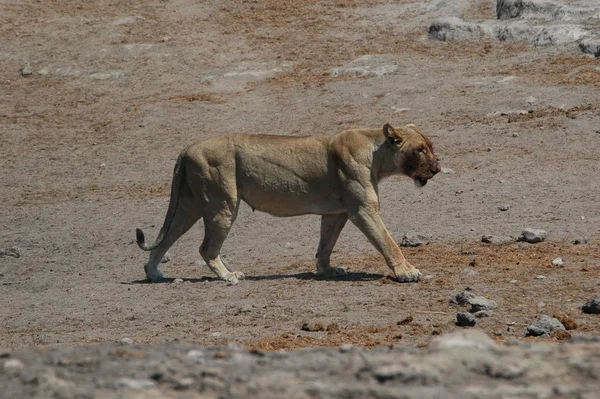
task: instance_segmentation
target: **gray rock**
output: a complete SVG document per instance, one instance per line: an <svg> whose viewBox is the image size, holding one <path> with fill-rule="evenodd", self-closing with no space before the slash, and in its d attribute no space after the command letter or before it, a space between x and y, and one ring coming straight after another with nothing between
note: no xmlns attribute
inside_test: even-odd
<svg viewBox="0 0 600 399"><path fill-rule="evenodd" d="M26 66L20 69L21 76L28 76L33 74L33 69L28 66Z"/></svg>
<svg viewBox="0 0 600 399"><path fill-rule="evenodd" d="M475 313L484 310L492 310L496 308L497 304L493 301L486 298L482 296L476 296L472 298L467 303L471 305L470 312Z"/></svg>
<svg viewBox="0 0 600 399"><path fill-rule="evenodd" d="M535 336L550 335L553 331L557 330L561 330L566 331L566 329L562 323L558 319L546 315L542 315L530 325L527 327L528 335Z"/></svg>
<svg viewBox="0 0 600 399"><path fill-rule="evenodd" d="M464 305L468 304L471 299L475 298L475 295L469 292L462 292L454 295L450 298L450 303L453 304L460 305Z"/></svg>
<svg viewBox="0 0 600 399"><path fill-rule="evenodd" d="M18 248L14 246L13 247L6 249L0 249L0 257L8 256L16 258L20 258L21 254L19 248Z"/></svg>
<svg viewBox="0 0 600 399"><path fill-rule="evenodd" d="M467 277L471 277L476 275L478 274L477 271L470 269L464 269L462 272L463 275Z"/></svg>
<svg viewBox="0 0 600 399"><path fill-rule="evenodd" d="M582 310L584 313L591 314L600 314L600 295L592 299L591 299L582 306Z"/></svg>
<svg viewBox="0 0 600 399"><path fill-rule="evenodd" d="M151 380L143 379L121 378L115 382L114 386L117 388L124 388L139 389L152 388L156 386L156 382Z"/></svg>
<svg viewBox="0 0 600 399"><path fill-rule="evenodd" d="M585 39L580 42L579 45L580 50L584 53L592 55L595 57L600 57L600 38L588 38L590 39Z"/></svg>
<svg viewBox="0 0 600 399"><path fill-rule="evenodd" d="M575 239L570 242L574 245L579 245L586 244L590 241L585 237L579 237Z"/></svg>
<svg viewBox="0 0 600 399"><path fill-rule="evenodd" d="M494 313L490 310L481 310L474 313L472 314L477 318L483 318L492 317L490 316Z"/></svg>
<svg viewBox="0 0 600 399"><path fill-rule="evenodd" d="M497 208L501 211L507 211L509 210L509 206L507 205L502 205Z"/></svg>
<svg viewBox="0 0 600 399"><path fill-rule="evenodd" d="M548 234L545 230L529 228L525 228L522 232L520 236L518 237L517 241L521 241L531 243L536 243L544 241L547 238Z"/></svg>
<svg viewBox="0 0 600 399"><path fill-rule="evenodd" d="M184 280L180 278L177 278L173 280L173 283L176 284L180 284L184 282Z"/></svg>
<svg viewBox="0 0 600 399"><path fill-rule="evenodd" d="M455 17L445 17L433 21L429 28L428 35L430 39L448 42L470 40L478 40L486 37L486 33L484 29L481 25L467 22Z"/></svg>
<svg viewBox="0 0 600 399"><path fill-rule="evenodd" d="M540 280L545 280L546 278L546 276L544 275L537 275L536 274L535 279Z"/></svg>
<svg viewBox="0 0 600 399"><path fill-rule="evenodd" d="M430 240L430 238L426 236L418 234L412 234L408 233L403 236L403 237L400 243L399 242L399 246L404 247L416 247L429 244Z"/></svg>
<svg viewBox="0 0 600 399"><path fill-rule="evenodd" d="M481 239L482 242L491 244L498 245L508 244L513 242L516 240L512 237L508 236L503 236L484 235Z"/></svg>
<svg viewBox="0 0 600 399"><path fill-rule="evenodd" d="M118 342L122 345L133 345L134 343L133 339L126 337L124 338L123 338Z"/></svg>
<svg viewBox="0 0 600 399"><path fill-rule="evenodd" d="M468 327L475 326L476 322L476 319L474 315L468 312L459 312L455 315L457 320L455 325L463 327Z"/></svg>

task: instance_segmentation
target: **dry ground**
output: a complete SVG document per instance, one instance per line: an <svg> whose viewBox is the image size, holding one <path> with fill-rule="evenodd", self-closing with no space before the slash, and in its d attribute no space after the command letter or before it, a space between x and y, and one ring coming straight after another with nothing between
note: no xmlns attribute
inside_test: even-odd
<svg viewBox="0 0 600 399"><path fill-rule="evenodd" d="M569 47L535 49L524 43L481 42L453 44L427 41L427 27L434 17L449 14L473 19L493 17L493 3L402 1L191 1L75 1L1 0L0 5L0 249L18 246L22 257L0 256L0 347L13 348L35 345L84 345L130 338L139 343L185 341L209 345L232 342L269 350L340 344L421 346L436 335L454 330L456 308L447 301L466 287L499 303L492 317L480 320L477 326L496 339L523 338L526 326L541 314L571 315L579 325L575 332L598 335L600 318L580 313L581 304L600 293L600 152L600 62ZM353 125L380 125L417 122L430 134L450 174L439 175L420 191L407 178L384 181L381 194L384 222L398 241L406 232L432 236L432 244L404 251L427 278L416 284L399 284L389 280L383 260L353 226L345 227L333 260L351 271L344 279L316 279L313 264L319 217L278 219L243 208L223 251L231 268L244 271L248 279L235 287L215 280L205 266L196 264L202 228L194 228L171 249L172 261L161 266L167 277L184 279L183 283L146 284L142 270L147 255L135 246L134 228L142 227L153 240L166 212L172 167L180 149L195 140L233 132L273 133L294 135L331 134ZM379 62L396 66L395 72L379 77L335 76L331 70L370 53ZM478 243L482 234L518 235L525 226L547 229L548 242L533 245L520 243L496 246ZM326 331L302 332L303 323L320 323ZM590 243L574 246L570 241L584 235ZM562 268L549 265L559 255L566 262ZM33 74L22 76L20 68L30 68Z"/></svg>

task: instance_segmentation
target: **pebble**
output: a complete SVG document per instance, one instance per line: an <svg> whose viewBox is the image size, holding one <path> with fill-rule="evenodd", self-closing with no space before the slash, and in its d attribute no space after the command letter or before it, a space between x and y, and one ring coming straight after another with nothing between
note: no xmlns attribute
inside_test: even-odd
<svg viewBox="0 0 600 399"><path fill-rule="evenodd" d="M469 277L475 276L477 273L477 271L470 269L464 269L462 272L463 275Z"/></svg>
<svg viewBox="0 0 600 399"><path fill-rule="evenodd" d="M21 254L19 248L14 246L13 247L6 249L1 249L0 252L0 257L6 256L10 256L16 258L20 258Z"/></svg>
<svg viewBox="0 0 600 399"><path fill-rule="evenodd" d="M142 389L147 388L152 388L156 386L156 382L150 380L144 379L122 378L115 382L115 387L120 388Z"/></svg>
<svg viewBox="0 0 600 399"><path fill-rule="evenodd" d="M511 282L509 283L514 284L515 284L519 281L514 279L509 281Z"/></svg>
<svg viewBox="0 0 600 399"><path fill-rule="evenodd" d="M516 240L512 237L508 236L501 236L485 235L480 238L483 243L487 243L497 245L507 244L515 241Z"/></svg>
<svg viewBox="0 0 600 399"><path fill-rule="evenodd" d="M518 133L514 132L516 133L512 133L512 137L516 137L515 138L519 136Z"/></svg>
<svg viewBox="0 0 600 399"><path fill-rule="evenodd" d="M546 277L545 275L537 275L536 274L535 279L539 280L543 280L547 278Z"/></svg>
<svg viewBox="0 0 600 399"><path fill-rule="evenodd" d="M541 336L546 334L549 335L556 330L566 330L562 323L558 319L546 315L542 315L529 326L527 327L528 335L533 336Z"/></svg>
<svg viewBox="0 0 600 399"><path fill-rule="evenodd" d="M445 167L442 167L441 169L441 173L446 174L453 174L456 172L452 169L448 168Z"/></svg>
<svg viewBox="0 0 600 399"><path fill-rule="evenodd" d="M577 245L586 244L588 243L588 239L585 237L579 237L571 241L572 244Z"/></svg>
<svg viewBox="0 0 600 399"><path fill-rule="evenodd" d="M584 313L591 314L600 314L600 295L592 299L591 299L582 306L582 310Z"/></svg>
<svg viewBox="0 0 600 399"><path fill-rule="evenodd" d="M564 265L562 258L558 257L551 262L552 266L559 267Z"/></svg>
<svg viewBox="0 0 600 399"><path fill-rule="evenodd" d="M242 305L238 310L239 313L249 313L253 310L253 306L248 304L244 304L246 305Z"/></svg>
<svg viewBox="0 0 600 399"><path fill-rule="evenodd" d="M470 327L475 326L476 322L476 319L474 315L468 312L457 312L456 317L457 320L456 323L457 326L466 327Z"/></svg>
<svg viewBox="0 0 600 399"><path fill-rule="evenodd" d="M340 350L340 352L345 353L349 352L353 349L353 345L348 343L343 343L345 344L341 344L339 348Z"/></svg>
<svg viewBox="0 0 600 399"><path fill-rule="evenodd" d="M176 284L180 284L184 282L184 280L180 278L177 278L173 280L173 283Z"/></svg>
<svg viewBox="0 0 600 399"><path fill-rule="evenodd" d="M468 304L471 299L476 297L475 296L475 295L471 293L467 292L463 292L453 295L450 299L450 303L453 304L460 305L464 305Z"/></svg>
<svg viewBox="0 0 600 399"><path fill-rule="evenodd" d="M28 76L33 74L33 71L31 67L27 66L24 67L20 69L21 76Z"/></svg>
<svg viewBox="0 0 600 399"><path fill-rule="evenodd" d="M473 313L484 310L491 310L497 307L496 303L482 296L476 296L472 298L467 302L471 305L470 312Z"/></svg>
<svg viewBox="0 0 600 399"><path fill-rule="evenodd" d="M18 359L7 359L3 364L3 369L6 371L20 370L24 368L24 365L22 361Z"/></svg>
<svg viewBox="0 0 600 399"><path fill-rule="evenodd" d="M545 230L529 228L527 228L522 231L521 236L516 240L531 243L535 243L542 242L546 238L548 234Z"/></svg>
<svg viewBox="0 0 600 399"><path fill-rule="evenodd" d="M509 206L507 205L502 205L497 208L501 211L507 211L509 210Z"/></svg>
<svg viewBox="0 0 600 399"><path fill-rule="evenodd" d="M430 238L424 235L407 233L403 237L400 243L399 242L399 246L404 247L416 247L429 244L430 240Z"/></svg>
<svg viewBox="0 0 600 399"><path fill-rule="evenodd" d="M124 338L123 338L118 342L122 345L133 345L134 343L133 339L126 337Z"/></svg>

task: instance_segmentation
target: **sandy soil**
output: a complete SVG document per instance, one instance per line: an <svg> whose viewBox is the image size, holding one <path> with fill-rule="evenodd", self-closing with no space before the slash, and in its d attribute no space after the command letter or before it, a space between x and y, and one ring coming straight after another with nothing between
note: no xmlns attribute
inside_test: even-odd
<svg viewBox="0 0 600 399"><path fill-rule="evenodd" d="M431 19L448 14L470 19L493 18L493 2L455 2L440 8L424 1L241 1L64 1L4 0L0 2L0 249L18 247L21 257L0 256L0 347L67 346L114 342L127 337L138 343L190 342L205 345L236 343L252 348L271 350L342 344L424 346L433 336L453 331L457 308L448 299L467 287L499 304L492 317L479 320L477 326L498 341L524 337L526 327L540 314L570 315L577 321L579 333L598 335L600 317L581 313L581 304L600 293L600 154L600 62L572 48L533 48L529 44L488 41L449 44L426 39ZM278 219L243 207L223 250L230 268L246 272L247 280L234 287L217 280L204 265L197 264L203 226L195 227L170 250L172 260L161 267L170 282L148 285L142 267L148 256L136 247L134 229L141 226L152 241L166 213L173 164L181 148L196 140L234 132L278 133L290 135L331 134L355 125L418 123L433 139L444 166L455 173L441 174L420 190L407 179L390 179L381 186L382 218L397 241L406 233L431 236L431 244L404 250L407 257L426 277L417 284L398 284L389 279L383 260L354 226L347 225L334 254L335 263L349 268L350 274L341 280L315 277L314 256L318 238L318 216ZM542 244L513 243L499 246L480 243L481 235L516 236L526 227L544 228L550 235ZM337 73L359 62L386 71L380 76ZM302 331L303 323L321 323L326 331ZM565 260L562 267L550 266L556 256ZM590 242L574 246L571 241L583 236Z"/></svg>

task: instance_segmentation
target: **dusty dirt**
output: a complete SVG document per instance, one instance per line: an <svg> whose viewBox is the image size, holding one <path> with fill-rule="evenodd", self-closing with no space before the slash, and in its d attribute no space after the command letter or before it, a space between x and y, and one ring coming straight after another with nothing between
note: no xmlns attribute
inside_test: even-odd
<svg viewBox="0 0 600 399"><path fill-rule="evenodd" d="M137 343L189 342L204 345L235 343L251 348L274 350L352 343L361 346L423 346L434 336L458 329L454 324L457 308L448 298L467 287L499 304L491 317L479 320L477 326L496 340L524 339L525 328L540 314L572 315L579 327L573 333L599 335L600 317L581 313L581 304L600 293L600 152L600 61L571 48L533 48L529 44L486 41L447 44L426 39L431 19L448 14L470 19L494 17L493 3L402 1L191 1L4 1L0 2L0 186L0 249L18 247L21 257L0 256L0 347L67 346L115 342L127 336ZM222 251L231 269L245 271L247 279L235 287L216 280L204 265L197 264L202 225L193 229L169 251L173 260L160 266L169 282L148 285L142 268L148 257L135 245L135 227L142 227L152 241L166 213L172 168L180 149L196 140L234 132L274 133L292 135L331 134L355 125L418 123L431 135L444 166L455 173L440 174L419 190L407 179L391 179L381 184L382 219L397 242L406 233L432 236L432 244L403 250L426 277L417 284L397 284L388 278L385 263L358 230L349 224L342 233L332 262L350 269L347 278L317 279L314 264L319 222L318 216L277 219L244 206ZM544 228L550 235L542 244L513 243L499 246L480 243L481 235L516 236L526 227ZM393 66L380 76L333 73L364 55L373 66ZM303 323L321 323L325 331L302 331ZM556 256L565 260L562 267L550 266ZM570 242L583 236L590 242L576 246ZM557 341L550 337L527 340Z"/></svg>

